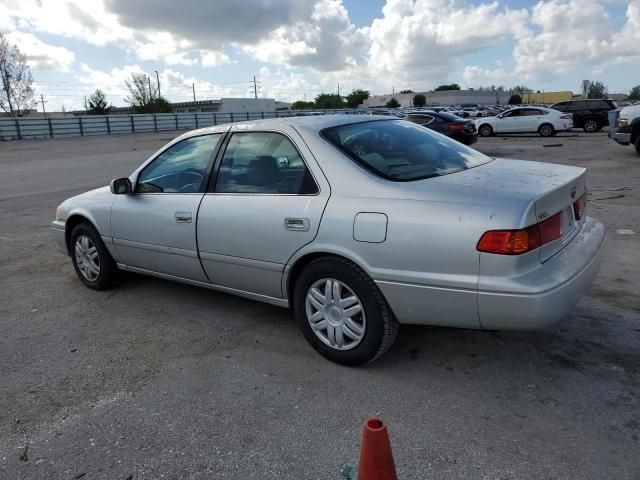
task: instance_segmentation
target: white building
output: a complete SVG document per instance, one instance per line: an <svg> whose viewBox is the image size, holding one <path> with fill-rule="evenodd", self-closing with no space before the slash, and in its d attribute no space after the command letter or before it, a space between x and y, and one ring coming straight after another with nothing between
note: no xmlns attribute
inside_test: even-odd
<svg viewBox="0 0 640 480"><path fill-rule="evenodd" d="M369 96L360 107L362 108L381 107L385 107L387 102L393 98L399 102L401 107L412 107L414 95L421 94L425 96L427 106L448 105L460 106L464 104L477 104L482 105L503 104L507 104L512 92L504 91L452 90L442 91L418 92L403 94L390 94Z"/></svg>

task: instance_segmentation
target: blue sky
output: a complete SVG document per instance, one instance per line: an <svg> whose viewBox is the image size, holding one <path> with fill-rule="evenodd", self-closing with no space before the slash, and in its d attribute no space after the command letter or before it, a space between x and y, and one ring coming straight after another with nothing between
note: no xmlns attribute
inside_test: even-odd
<svg viewBox="0 0 640 480"><path fill-rule="evenodd" d="M602 80L612 92L625 92L640 82L640 0L493 0L243 0L218 0L214 2L156 0L152 3L135 0L0 0L0 30L27 55L35 81L36 94L44 94L52 109L81 107L86 96L100 87L114 105L123 105L126 92L125 81L134 73L147 73L155 79L155 69L159 72L162 93L171 101L192 100L192 84L199 99L249 95L253 74L260 80L259 94L284 100L311 99L320 92L348 91L359 87L381 94L400 89L429 90L442 83L459 82L463 87L527 85L535 90L579 90L581 79Z"/></svg>

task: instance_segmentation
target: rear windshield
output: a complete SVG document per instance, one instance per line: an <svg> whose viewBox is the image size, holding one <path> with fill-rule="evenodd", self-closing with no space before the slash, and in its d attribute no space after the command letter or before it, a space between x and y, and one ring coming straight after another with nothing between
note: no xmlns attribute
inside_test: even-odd
<svg viewBox="0 0 640 480"><path fill-rule="evenodd" d="M408 121L402 120L379 120L343 125L326 129L320 133L323 137L352 159L376 175L392 181L410 181L449 174L468 169L491 161L492 159L456 141Z"/></svg>
<svg viewBox="0 0 640 480"><path fill-rule="evenodd" d="M465 121L462 118L453 114L445 112L441 112L437 114L442 118L442 119L450 121Z"/></svg>

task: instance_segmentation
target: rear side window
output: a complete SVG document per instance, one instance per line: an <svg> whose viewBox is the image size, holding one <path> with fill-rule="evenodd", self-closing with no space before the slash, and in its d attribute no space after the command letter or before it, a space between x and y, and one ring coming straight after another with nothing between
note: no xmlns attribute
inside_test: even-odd
<svg viewBox="0 0 640 480"><path fill-rule="evenodd" d="M323 130L320 135L353 160L377 176L394 181L410 181L444 175L468 169L492 161L490 158L455 141L437 134L410 122L402 120L380 120L374 121L343 125Z"/></svg>
<svg viewBox="0 0 640 480"><path fill-rule="evenodd" d="M295 146L287 137L281 134L272 132L245 132L233 134L225 151L218 173L215 189L215 193L251 193L274 194L314 194L318 192L318 187Z"/></svg>

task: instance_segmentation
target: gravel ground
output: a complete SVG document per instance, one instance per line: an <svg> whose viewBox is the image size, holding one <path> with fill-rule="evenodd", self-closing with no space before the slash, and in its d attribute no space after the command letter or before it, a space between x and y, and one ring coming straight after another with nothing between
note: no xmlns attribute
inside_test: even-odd
<svg viewBox="0 0 640 480"><path fill-rule="evenodd" d="M64 198L107 183L113 177L125 175L174 135L168 133L112 137L0 143L0 478L84 479L226 478L249 479L338 479L340 466L357 464L362 421L377 414L388 422L400 479L640 479L640 187L640 159L633 150L611 143L604 134L562 134L551 139L520 137L481 139L476 148L491 155L578 165L589 168L590 214L607 224L609 236L603 267L591 291L570 316L552 328L530 333L486 332L424 327L403 327L392 350L375 365L349 369L327 362L309 347L286 310L206 290L130 274L113 291L97 292L84 288L76 278L69 259L56 251L48 228L56 207Z"/></svg>

